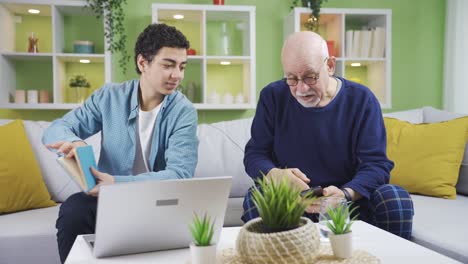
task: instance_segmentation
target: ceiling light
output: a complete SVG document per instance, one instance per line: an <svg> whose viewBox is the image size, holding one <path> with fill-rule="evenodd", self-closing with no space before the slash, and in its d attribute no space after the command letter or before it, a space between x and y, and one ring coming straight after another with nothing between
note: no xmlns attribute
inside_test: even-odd
<svg viewBox="0 0 468 264"><path fill-rule="evenodd" d="M351 66L354 67L360 67L361 65L361 63L351 63Z"/></svg>
<svg viewBox="0 0 468 264"><path fill-rule="evenodd" d="M40 12L40 10L36 9L28 9L28 12L31 14L39 14Z"/></svg>
<svg viewBox="0 0 468 264"><path fill-rule="evenodd" d="M90 60L88 59L80 59L79 62L82 63L90 63Z"/></svg>
<svg viewBox="0 0 468 264"><path fill-rule="evenodd" d="M176 14L172 17L175 19L178 19L179 20L184 18L184 15L180 14Z"/></svg>
<svg viewBox="0 0 468 264"><path fill-rule="evenodd" d="M221 61L220 64L223 65L229 65L232 63L229 61Z"/></svg>

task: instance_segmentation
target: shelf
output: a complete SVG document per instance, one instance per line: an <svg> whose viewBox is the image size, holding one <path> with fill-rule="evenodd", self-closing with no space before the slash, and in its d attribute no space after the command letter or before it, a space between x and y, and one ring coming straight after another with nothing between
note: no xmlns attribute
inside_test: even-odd
<svg viewBox="0 0 468 264"><path fill-rule="evenodd" d="M18 52L2 52L1 55L11 60L36 61L51 61L53 57L53 53L38 53Z"/></svg>
<svg viewBox="0 0 468 264"><path fill-rule="evenodd" d="M179 88L195 105L197 109L213 110L218 109L229 110L254 108L256 103L255 68L255 6L205 5L176 4L152 4L152 22L162 22L174 26L187 36L192 48L196 51L196 56L188 56L189 63L185 72L185 77ZM184 19L174 19L175 14L184 15ZM236 99L239 103L235 105Z"/></svg>
<svg viewBox="0 0 468 264"><path fill-rule="evenodd" d="M64 53L58 53L56 55L59 60L65 62L76 62L78 63L80 59L89 59L91 64L92 63L103 63L105 60L105 55L103 54L82 54Z"/></svg>
<svg viewBox="0 0 468 264"><path fill-rule="evenodd" d="M327 41L329 53L337 58L335 75L343 77L362 84L371 89L378 99L382 108L391 108L391 20L392 12L388 9L355 9L333 8L322 8L320 17L318 33ZM284 22L284 40L289 34L307 29L305 25L310 16L311 12L309 8L294 8L286 18ZM360 63L360 65L355 65L351 66L351 63Z"/></svg>
<svg viewBox="0 0 468 264"><path fill-rule="evenodd" d="M66 110L68 109L72 109L76 108L80 106L80 104L68 104L48 103L39 103L35 104L31 103L20 103L22 104L14 103L8 103L4 104L0 104L0 109L35 109L40 110L55 109L59 110L62 109Z"/></svg>
<svg viewBox="0 0 468 264"><path fill-rule="evenodd" d="M255 109L255 104L194 104L195 108L201 110L236 110L251 109Z"/></svg>
<svg viewBox="0 0 468 264"><path fill-rule="evenodd" d="M72 93L68 85L69 80L73 75L80 74L85 75L92 86L88 91L88 95L103 84L112 80L111 71L111 54L106 49L104 34L104 20L96 18L92 10L86 7L86 0L0 0L0 66L0 102L1 108L19 109L72 109L79 105L74 103ZM45 90L49 92L50 103L32 104L13 104L17 90ZM80 40L90 41L94 43L94 53L88 54L74 53L74 42ZM38 40L38 53L31 53L27 52L31 31ZM26 11L31 8L39 9L41 14L33 15ZM79 63L80 59L88 59L91 63Z"/></svg>

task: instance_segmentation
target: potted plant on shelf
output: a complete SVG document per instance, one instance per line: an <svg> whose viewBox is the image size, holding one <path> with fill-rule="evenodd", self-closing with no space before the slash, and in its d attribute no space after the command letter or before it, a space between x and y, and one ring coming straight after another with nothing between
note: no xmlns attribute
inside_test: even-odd
<svg viewBox="0 0 468 264"><path fill-rule="evenodd" d="M126 4L126 0L86 0L88 7L92 9L97 18L103 17L105 21L104 28L104 33L107 45L108 45L108 50L112 53L120 52L121 56L119 60L119 65L124 73L126 72L127 64L130 57L128 54L126 47L127 36L125 32L124 22L125 16L123 5Z"/></svg>
<svg viewBox="0 0 468 264"><path fill-rule="evenodd" d="M299 1L302 6L303 7L307 7L311 9L311 14L309 18L305 24L304 25L307 29L318 33L320 14L320 9L323 2L327 2L329 0L293 0L292 2L291 9L299 5Z"/></svg>
<svg viewBox="0 0 468 264"><path fill-rule="evenodd" d="M77 103L83 103L86 97L86 92L91 86L87 79L82 75L74 75L69 81L69 86L75 90L75 100L73 100Z"/></svg>
<svg viewBox="0 0 468 264"><path fill-rule="evenodd" d="M329 235L330 243L335 257L342 258L346 258L351 257L352 253L352 234L351 227L353 223L357 218L359 214L355 214L351 219L351 216L358 207L359 206L353 207L350 211L349 209L352 204L346 205L340 204L335 207L330 207L327 211L327 218L330 220L325 223L331 232Z"/></svg>
<svg viewBox="0 0 468 264"><path fill-rule="evenodd" d="M192 264L212 264L216 263L216 244L212 244L212 239L214 232L214 219L212 222L209 216L205 213L201 219L195 212L194 214L194 218L192 223L189 227L193 240L194 241L190 244L190 248L192 259Z"/></svg>
<svg viewBox="0 0 468 264"><path fill-rule="evenodd" d="M271 180L265 176L258 181L252 193L253 201L258 210L260 217L247 222L241 229L236 244L237 252L245 263L264 263L265 261L278 260L278 263L309 263L314 260L317 255L320 244L319 234L315 225L311 220L302 216L306 208L314 202L316 199L311 192L301 197L301 190L294 186L285 178L281 180Z"/></svg>

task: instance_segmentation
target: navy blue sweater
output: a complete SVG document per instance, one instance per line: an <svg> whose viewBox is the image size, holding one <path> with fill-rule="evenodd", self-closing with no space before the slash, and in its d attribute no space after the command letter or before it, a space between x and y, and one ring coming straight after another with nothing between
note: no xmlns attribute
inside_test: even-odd
<svg viewBox="0 0 468 264"><path fill-rule="evenodd" d="M254 179L261 177L261 172L266 174L273 168L299 168L311 181L310 186L327 186L348 187L358 192L366 198L378 187L389 182L389 174L394 165L386 156L386 133L379 103L371 91L365 86L340 78L342 86L335 98L325 107L317 108L306 108L299 104L291 94L289 87L282 80L271 83L261 91L260 97L251 129L251 138L245 148L244 164L248 175Z"/></svg>

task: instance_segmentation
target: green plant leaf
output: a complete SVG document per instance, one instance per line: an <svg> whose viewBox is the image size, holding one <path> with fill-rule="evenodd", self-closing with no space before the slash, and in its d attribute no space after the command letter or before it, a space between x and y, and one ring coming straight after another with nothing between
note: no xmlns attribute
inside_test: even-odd
<svg viewBox="0 0 468 264"><path fill-rule="evenodd" d="M126 73L127 64L130 58L126 48L126 42L127 38L124 25L125 17L123 6L126 2L126 0L86 0L87 6L93 11L97 18L103 17L105 21L104 25L105 29L104 34L108 48L111 53L119 53L122 55L119 59L119 65L123 73Z"/></svg>
<svg viewBox="0 0 468 264"><path fill-rule="evenodd" d="M202 218L199 217L197 213L194 212L194 217L190 226L189 224L189 228L195 245L200 246L207 246L211 244L211 242L214 232L214 226L215 220L211 221L211 219L206 212Z"/></svg>
<svg viewBox="0 0 468 264"><path fill-rule="evenodd" d="M328 218L331 220L326 222L326 226L335 234L343 234L347 233L351 231L351 227L354 221L358 218L358 214L356 214L351 219L351 216L359 206L356 206L349 210L353 203L349 203L348 205L340 204L334 208L332 207L327 210Z"/></svg>
<svg viewBox="0 0 468 264"><path fill-rule="evenodd" d="M299 226L301 216L303 215L305 210L316 198L311 195L300 197L300 190L291 184L285 176L281 181L276 181L268 179L264 176L258 180L252 192L252 199L257 209L265 227L270 230L276 230L278 231L291 229Z"/></svg>

